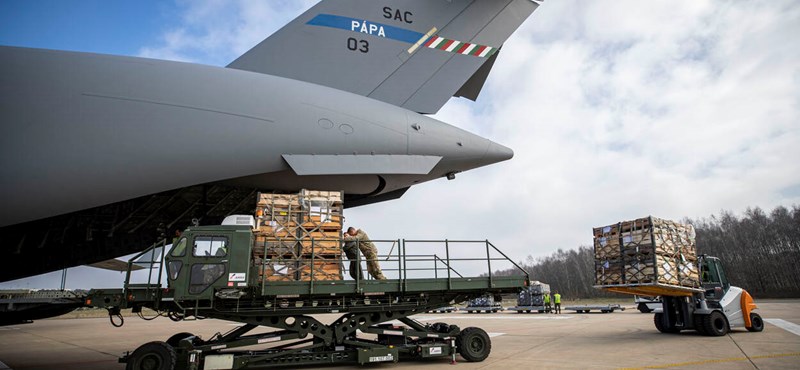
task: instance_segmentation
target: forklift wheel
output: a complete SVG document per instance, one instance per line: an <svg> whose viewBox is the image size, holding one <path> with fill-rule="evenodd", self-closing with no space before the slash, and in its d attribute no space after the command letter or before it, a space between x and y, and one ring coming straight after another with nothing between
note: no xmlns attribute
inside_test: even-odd
<svg viewBox="0 0 800 370"><path fill-rule="evenodd" d="M695 330L701 335L705 336L709 336L710 335L706 333L704 323L704 316L702 315L696 314L693 316L694 326Z"/></svg>
<svg viewBox="0 0 800 370"><path fill-rule="evenodd" d="M764 323L763 320L759 314L752 312L754 313L750 313L751 327L748 327L747 330L753 332L759 332L763 331L764 327Z"/></svg>
<svg viewBox="0 0 800 370"><path fill-rule="evenodd" d="M728 323L723 313L719 311L714 311L709 314L704 316L702 325L704 325L704 331L706 335L713 336L723 336L727 334L729 329L728 327Z"/></svg>
<svg viewBox="0 0 800 370"><path fill-rule="evenodd" d="M176 354L173 348L165 342L155 341L144 344L135 350L128 359L126 370L174 370L176 362Z"/></svg>
<svg viewBox="0 0 800 370"><path fill-rule="evenodd" d="M469 362L479 362L485 360L489 355L491 351L491 340L487 333L482 329L475 327L470 327L461 331L456 338L456 344L458 352L463 358Z"/></svg>
<svg viewBox="0 0 800 370"><path fill-rule="evenodd" d="M673 324L668 327L664 327L663 322L663 313L657 313L655 314L654 315L654 323L658 331L662 333L679 333L680 329L675 328Z"/></svg>
<svg viewBox="0 0 800 370"><path fill-rule="evenodd" d="M642 313L649 313L653 311L644 303L639 303L638 307L636 308Z"/></svg>

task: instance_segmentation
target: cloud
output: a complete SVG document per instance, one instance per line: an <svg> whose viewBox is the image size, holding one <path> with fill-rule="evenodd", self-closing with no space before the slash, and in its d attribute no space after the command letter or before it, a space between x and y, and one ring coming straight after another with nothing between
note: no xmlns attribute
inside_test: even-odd
<svg viewBox="0 0 800 370"><path fill-rule="evenodd" d="M627 1L605 2L550 1L544 3L506 43L477 102L453 98L435 117L514 148L516 156L510 161L460 174L454 181L438 180L415 186L402 199L348 210L347 221L368 231L374 238L471 238L492 240L515 260L548 254L556 249L591 244L591 227L651 214L664 218L703 217L723 209L742 211L748 206L769 207L799 203L800 164L800 45L792 39L800 32L800 8L790 1L750 2L720 1ZM207 1L182 3L185 16L154 46L142 49L142 55L225 65L316 2Z"/></svg>
<svg viewBox="0 0 800 370"><path fill-rule="evenodd" d="M174 60L224 66L251 48L317 2L313 0L295 1L282 0L276 1L242 0L233 1L219 0L197 1L179 0L179 5L182 9L180 19L176 19L176 25L166 30L156 45L144 47L139 51L139 56L152 58Z"/></svg>
<svg viewBox="0 0 800 370"><path fill-rule="evenodd" d="M706 216L722 209L742 211L748 206L769 207L799 203L800 196L794 191L800 177L800 125L798 121L800 46L788 38L800 32L799 9L788 2L756 3L697 1L676 6L674 2L607 2L579 5L572 1L545 2L504 47L477 104L454 98L436 117L487 136L516 150L511 161L460 175L453 183L441 180L415 187L401 200L350 211L359 222L389 235L426 233L428 237L463 237L490 238L515 259L548 254L556 249L591 244L591 227L648 215L677 219Z"/></svg>

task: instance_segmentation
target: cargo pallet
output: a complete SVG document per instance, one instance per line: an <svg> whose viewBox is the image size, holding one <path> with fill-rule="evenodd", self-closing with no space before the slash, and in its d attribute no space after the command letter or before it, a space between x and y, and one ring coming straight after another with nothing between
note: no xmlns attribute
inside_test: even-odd
<svg viewBox="0 0 800 370"><path fill-rule="evenodd" d="M602 313L612 313L616 310L624 311L626 309L618 304L610 304L606 305L581 305L567 306L563 308L566 310L576 311L578 313L588 313L592 311L599 311Z"/></svg>
<svg viewBox="0 0 800 370"><path fill-rule="evenodd" d="M551 309L545 306L539 305L536 305L532 306L517 306L509 307L508 310L511 311L515 311L518 313L528 313L535 312L542 313L549 312Z"/></svg>
<svg viewBox="0 0 800 370"><path fill-rule="evenodd" d="M141 316L142 308L147 307L175 321L210 318L237 322L243 324L226 333L203 339L191 333L179 333L165 340L146 343L120 359L130 369L242 369L356 363L396 362L401 359L447 358L454 363L458 354L467 361L482 361L490 354L491 343L486 331L476 327L464 328L440 322L427 325L413 319L413 315L489 294L517 293L530 282L526 272L488 241L430 241L396 240L397 253L379 258L385 273L397 278L385 280L317 280L313 271L305 281L268 281L254 272L260 265L249 265L254 237L250 228L239 226L204 226L187 229L183 236L189 238L205 236L224 237L231 242L228 255L217 257L212 253L200 258L188 253L178 257L174 251L164 260L164 243L152 247L141 254L161 249L162 258L150 262L166 261L170 285L166 288L154 282L131 284L129 270L123 289L93 289L87 296L86 305L107 308L113 325L122 326L121 309L130 308ZM197 266L214 266L215 262L227 268L221 275L237 281L218 280L203 288L192 283L193 274L182 280L179 263L195 271ZM445 256L406 253L415 246L426 246L432 243L443 245ZM515 276L493 276L491 266L500 262L516 267L520 273ZM459 262L467 263L471 271L482 270L489 271L485 276L462 276L452 267ZM454 258L455 253L465 249L464 245L475 247L484 257ZM339 317L330 323L320 321L312 315L339 312ZM250 334L257 327L269 327L277 330L266 333ZM474 270L476 262L484 264L484 268ZM357 336L358 332L372 335L368 337ZM156 282L161 281L160 268ZM422 262L432 267L421 268Z"/></svg>

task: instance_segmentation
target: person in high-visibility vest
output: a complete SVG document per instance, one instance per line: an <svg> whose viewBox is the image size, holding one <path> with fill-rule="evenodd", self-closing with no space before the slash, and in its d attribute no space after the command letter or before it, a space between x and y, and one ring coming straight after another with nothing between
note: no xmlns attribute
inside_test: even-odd
<svg viewBox="0 0 800 370"><path fill-rule="evenodd" d="M560 314L561 312L561 295L556 291L554 294L554 301L556 314Z"/></svg>
<svg viewBox="0 0 800 370"><path fill-rule="evenodd" d="M550 311L551 313L551 301L549 292L545 292L547 293L544 293L544 298L545 312L549 313Z"/></svg>

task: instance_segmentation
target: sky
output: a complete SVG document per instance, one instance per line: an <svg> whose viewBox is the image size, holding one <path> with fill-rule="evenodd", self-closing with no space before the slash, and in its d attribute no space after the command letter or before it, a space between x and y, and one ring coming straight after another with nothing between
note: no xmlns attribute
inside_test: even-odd
<svg viewBox="0 0 800 370"><path fill-rule="evenodd" d="M401 199L346 210L347 222L368 232L373 239L487 239L517 262L592 243L592 228L649 215L670 219L701 218L726 210L741 214L746 208L800 205L800 42L800 3L793 1L624 0L597 2L546 0L506 42L477 102L453 97L435 118L496 141L516 151L512 160L459 174L454 181L438 180L414 186ZM208 0L204 1L37 1L5 0L0 3L0 44L156 58L224 66L317 2L313 1ZM38 278L0 284L0 288L59 286L60 272ZM69 272L67 287L85 287L101 275L85 267Z"/></svg>

